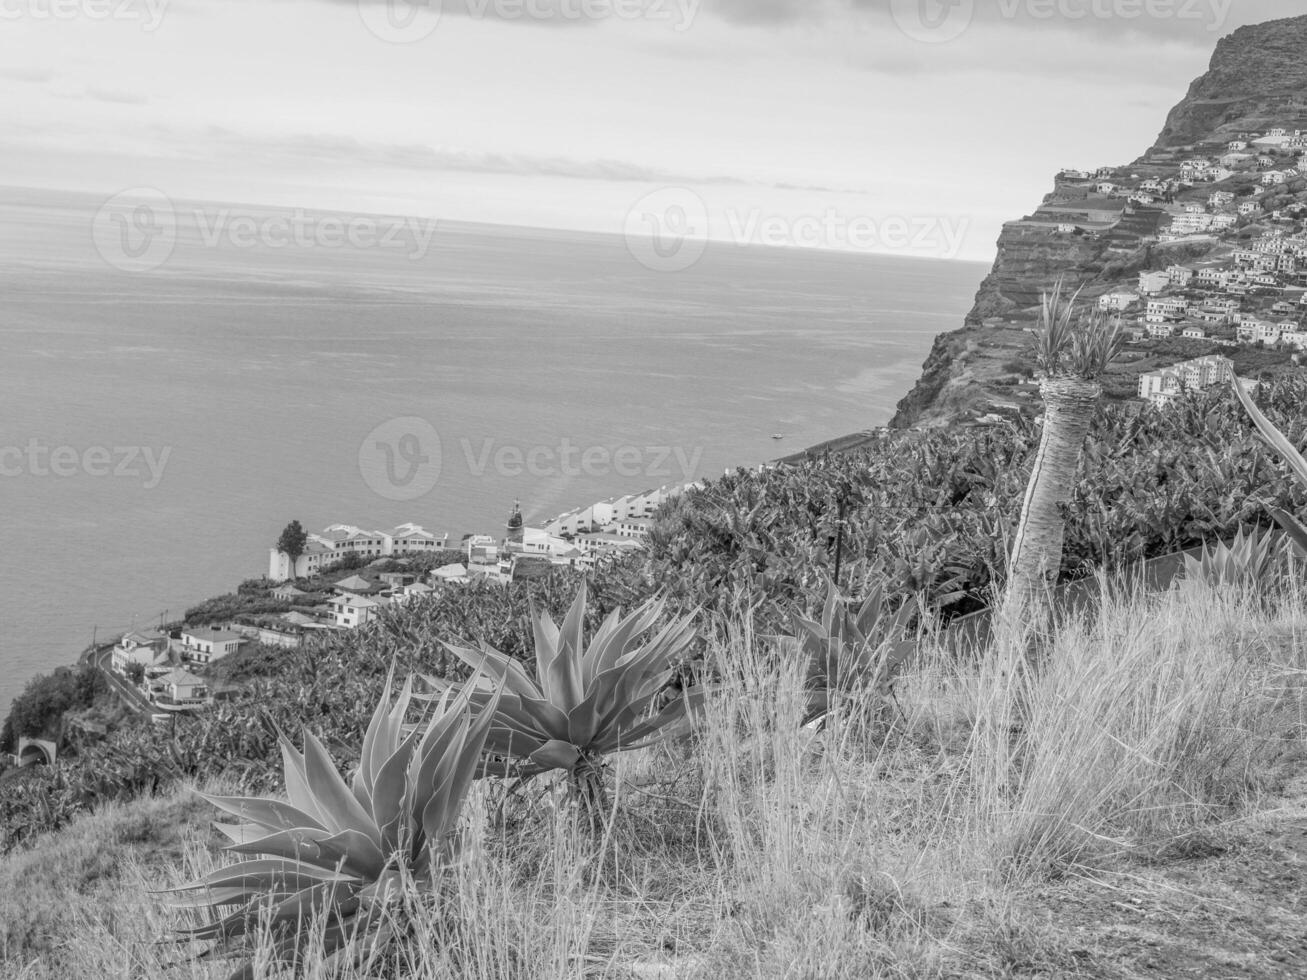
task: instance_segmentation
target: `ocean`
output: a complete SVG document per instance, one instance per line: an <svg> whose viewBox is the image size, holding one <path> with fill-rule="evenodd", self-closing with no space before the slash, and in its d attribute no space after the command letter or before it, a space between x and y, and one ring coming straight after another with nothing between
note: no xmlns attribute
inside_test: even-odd
<svg viewBox="0 0 1307 980"><path fill-rule="evenodd" d="M388 528L410 520L457 540L469 530L499 534L517 498L529 523L614 494L713 477L886 421L917 376L935 334L959 327L986 269L982 264L710 244L695 264L677 270L637 260L622 237L468 225L422 227L227 205L174 205L167 255L106 252L105 221L137 221L139 214L108 215L91 196L0 188L0 714L32 675L72 661L92 639L179 616L186 607L266 573L268 549L291 518L314 530L336 522ZM339 228L401 233L340 240Z"/></svg>

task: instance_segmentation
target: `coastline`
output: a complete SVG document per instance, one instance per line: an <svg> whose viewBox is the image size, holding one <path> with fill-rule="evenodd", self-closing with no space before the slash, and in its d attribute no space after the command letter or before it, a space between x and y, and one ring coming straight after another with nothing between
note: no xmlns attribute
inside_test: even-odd
<svg viewBox="0 0 1307 980"><path fill-rule="evenodd" d="M826 455L853 452L871 445L888 436L891 430L886 427L877 427L851 433L824 441L787 455L767 461L754 468L765 468L797 464ZM84 648L70 664L52 665L48 670L56 670L63 666L82 666L95 663L109 679L111 686L118 677L112 670L96 663L96 659L115 646L122 639L122 635L97 640ZM197 606L213 600L217 596L207 596L192 603ZM35 677L46 672L42 671L23 679L24 687ZM6 716L12 704L5 708Z"/></svg>

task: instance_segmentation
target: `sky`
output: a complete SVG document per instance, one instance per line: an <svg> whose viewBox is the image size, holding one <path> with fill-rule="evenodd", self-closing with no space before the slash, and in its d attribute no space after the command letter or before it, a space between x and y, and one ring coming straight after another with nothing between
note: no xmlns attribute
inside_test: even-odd
<svg viewBox="0 0 1307 980"><path fill-rule="evenodd" d="M990 261L1001 223L1032 212L1058 169L1128 162L1153 143L1167 113L1207 64L1217 39L1240 25L1307 12L1307 0L366 0L0 0L0 185L84 191L113 200L143 192L173 201L217 201L627 234L706 236L740 243L828 248Z"/></svg>

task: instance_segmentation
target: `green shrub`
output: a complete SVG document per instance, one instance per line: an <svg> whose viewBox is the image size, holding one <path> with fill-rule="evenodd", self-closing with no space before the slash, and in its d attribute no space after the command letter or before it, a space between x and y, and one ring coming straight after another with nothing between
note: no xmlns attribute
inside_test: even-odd
<svg viewBox="0 0 1307 980"><path fill-rule="evenodd" d="M61 734L62 718L65 712L87 709L105 689L104 679L98 670L88 665L75 667L61 667L47 675L39 675L28 682L23 691L13 702L0 734L0 750L14 753L18 738L27 737L58 739Z"/></svg>
<svg viewBox="0 0 1307 980"><path fill-rule="evenodd" d="M188 625L206 625L210 623L225 623L242 616L252 616L290 611L290 603L272 597L266 594L233 593L212 598L186 610L184 622Z"/></svg>

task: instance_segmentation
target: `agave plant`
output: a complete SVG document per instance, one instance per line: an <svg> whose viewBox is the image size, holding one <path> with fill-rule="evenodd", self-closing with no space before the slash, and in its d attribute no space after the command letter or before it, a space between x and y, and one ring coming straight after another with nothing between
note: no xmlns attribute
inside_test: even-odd
<svg viewBox="0 0 1307 980"><path fill-rule="evenodd" d="M830 712L835 697L857 690L868 692L879 698L889 697L898 671L915 650L915 643L906 638L914 610L907 604L892 615L888 613L882 586L871 590L861 604L855 607L841 596L835 584L830 582L820 621L812 619L797 611L792 615L798 627L795 637L800 653L808 662L807 682L809 697L804 718L804 725L822 718Z"/></svg>
<svg viewBox="0 0 1307 980"><path fill-rule="evenodd" d="M663 601L648 601L627 617L614 610L584 646L583 631L587 592L583 582L560 629L548 615L533 616L536 675L533 679L518 661L484 644L480 650L448 645L456 656L503 687L502 697L477 680L459 686L433 677L426 680L443 698L455 691L494 718L485 745L492 757L482 772L527 778L558 769L568 774L574 799L583 805L593 819L607 806L602 774L607 755L655 743L685 721L698 691L681 692L656 711L695 635L691 617L676 619L642 642L664 611Z"/></svg>
<svg viewBox="0 0 1307 980"><path fill-rule="evenodd" d="M1270 584L1276 570L1277 547L1283 539L1274 534L1255 528L1246 533L1242 527L1231 544L1219 541L1204 549L1199 557L1185 555L1185 576L1186 580L1201 581L1213 586L1240 586L1262 590Z"/></svg>
<svg viewBox="0 0 1307 980"><path fill-rule="evenodd" d="M195 882L172 890L174 907L195 910L236 909L200 926L179 930L179 939L213 943L201 958L247 958L231 980L251 980L255 974L251 956L260 936L270 936L274 961L289 968L300 962L312 931L326 959L374 960L395 933L394 905L405 881L430 886L457 852L457 820L478 766L498 698L498 690L488 690L479 703L486 711L475 714L467 697L448 697L420 730L406 729L405 719L413 694L409 682L392 708L388 695L379 703L363 741L359 766L351 785L338 773L321 741L306 732L302 753L283 738L281 744L288 801L248 797L203 797L219 809L246 822L214 825L232 841L227 851L259 857L216 870Z"/></svg>

